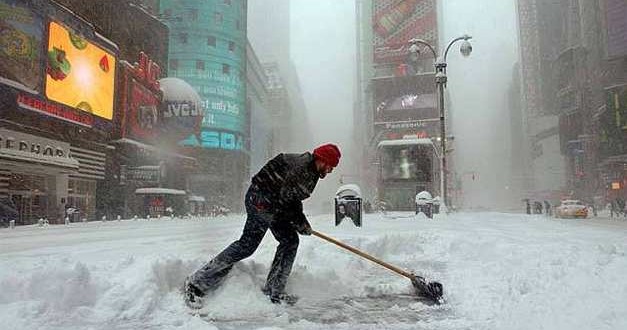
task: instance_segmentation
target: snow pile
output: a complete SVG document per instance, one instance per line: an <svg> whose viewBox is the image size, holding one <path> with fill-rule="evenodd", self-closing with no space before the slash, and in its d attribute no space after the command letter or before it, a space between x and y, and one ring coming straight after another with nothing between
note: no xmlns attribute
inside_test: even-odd
<svg viewBox="0 0 627 330"><path fill-rule="evenodd" d="M261 292L277 243L269 232L254 256L236 265L224 285L212 294L203 312L207 321L192 315L184 304L179 290L185 277L209 260L240 235L244 217L240 215L201 221L179 220L124 221L72 224L68 226L24 227L0 230L0 318L7 329L330 329L565 329L627 329L627 283L623 278L627 271L627 222L555 220L546 217L495 213L456 214L430 220L415 217L408 213L390 217L374 214L366 214L362 229L348 223L335 227L329 215L311 218L315 229L401 268L443 283L447 302L444 306L429 306L413 300L394 300L394 296L413 292L410 282L405 278L316 237L301 237L299 251L287 289L302 298L295 307L271 305ZM393 297L375 303L362 298L373 295Z"/></svg>

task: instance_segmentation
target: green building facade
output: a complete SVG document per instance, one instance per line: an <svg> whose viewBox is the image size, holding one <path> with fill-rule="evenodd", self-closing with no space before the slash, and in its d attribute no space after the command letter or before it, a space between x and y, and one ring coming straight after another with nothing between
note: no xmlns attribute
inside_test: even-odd
<svg viewBox="0 0 627 330"><path fill-rule="evenodd" d="M191 155L199 159L202 169L190 182L190 188L195 194L204 196L209 204L225 206L239 210L243 193L248 180L248 157L250 124L246 101L246 50L247 0L161 0L159 7L160 17L170 26L168 76L182 78L195 88L202 100L203 117L200 134L191 136L178 143Z"/></svg>

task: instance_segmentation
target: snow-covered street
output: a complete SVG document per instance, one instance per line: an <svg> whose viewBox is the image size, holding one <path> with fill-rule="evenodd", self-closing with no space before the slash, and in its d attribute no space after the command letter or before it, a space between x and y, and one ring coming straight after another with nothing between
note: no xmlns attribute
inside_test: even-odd
<svg viewBox="0 0 627 330"><path fill-rule="evenodd" d="M77 223L69 226L27 227L0 230L0 317L4 329L330 329L627 329L627 222L612 220L556 220L541 216L497 213L460 213L432 220L403 213L395 218L378 215L366 215L363 228L352 227L349 220L334 228L331 215L312 217L313 227L386 261L443 283L447 303L440 306L429 306L409 300L388 303L380 301L376 310L360 301L359 297L410 293L411 286L408 280L366 260L361 259L315 237L301 237L299 253L287 288L302 298L295 307L272 305L260 291L277 244L269 233L253 257L238 264L225 284L208 302L206 320L192 315L184 305L178 290L185 276L213 256L240 235L243 215L199 220L150 220Z"/></svg>

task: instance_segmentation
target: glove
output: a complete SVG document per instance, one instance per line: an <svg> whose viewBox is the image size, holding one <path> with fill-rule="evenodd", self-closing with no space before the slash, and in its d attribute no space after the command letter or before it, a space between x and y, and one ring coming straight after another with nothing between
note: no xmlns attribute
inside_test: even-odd
<svg viewBox="0 0 627 330"><path fill-rule="evenodd" d="M312 233L312 229L308 221L303 219L303 220L298 223L294 223L295 230L296 230L298 234L303 235L311 235Z"/></svg>

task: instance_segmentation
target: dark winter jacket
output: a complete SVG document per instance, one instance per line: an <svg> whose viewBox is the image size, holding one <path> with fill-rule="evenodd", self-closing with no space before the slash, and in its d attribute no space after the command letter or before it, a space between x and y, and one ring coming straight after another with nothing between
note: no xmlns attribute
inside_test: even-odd
<svg viewBox="0 0 627 330"><path fill-rule="evenodd" d="M268 162L252 179L252 189L258 190L268 204L263 207L268 207L271 211L277 215L279 219L286 218L298 225L307 221L303 212L302 200L309 198L313 191L318 181L319 177L318 171L316 170L314 157L311 153L307 152L302 154L279 154Z"/></svg>

